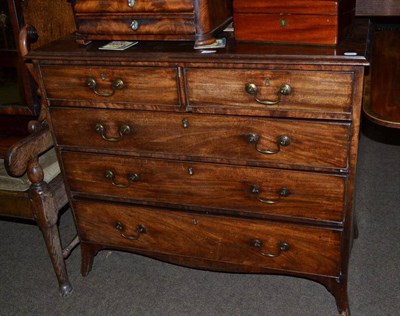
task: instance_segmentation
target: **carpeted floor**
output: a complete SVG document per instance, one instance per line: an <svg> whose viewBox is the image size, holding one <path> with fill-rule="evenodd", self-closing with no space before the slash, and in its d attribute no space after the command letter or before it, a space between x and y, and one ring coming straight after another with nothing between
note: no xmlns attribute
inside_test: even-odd
<svg viewBox="0 0 400 316"><path fill-rule="evenodd" d="M84 279L80 274L80 250L76 249L67 262L70 279L75 290L68 298L61 298L58 294L56 280L40 232L36 226L0 220L0 315L198 315L225 315L322 316L337 315L334 298L323 286L307 280L281 276L219 273L195 270L167 264L132 254L115 251L103 251L96 256L92 272ZM393 316L400 315L400 183L400 144L389 144L371 139L367 132L361 137L356 194L356 206L359 222L360 236L354 245L350 265L349 290L350 303L353 316ZM74 235L74 225L69 210L61 220L61 231L66 241ZM385 140L398 142L396 133Z"/></svg>

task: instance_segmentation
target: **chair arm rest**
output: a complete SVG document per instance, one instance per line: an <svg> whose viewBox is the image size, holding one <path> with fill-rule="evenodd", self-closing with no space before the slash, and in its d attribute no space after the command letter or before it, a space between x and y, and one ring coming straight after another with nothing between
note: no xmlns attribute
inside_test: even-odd
<svg viewBox="0 0 400 316"><path fill-rule="evenodd" d="M45 152L53 146L53 140L48 126L44 126L40 129L35 131L31 134L24 138L14 145L10 147L6 154L4 163L7 171L10 176L18 177L23 175L27 170L28 163L34 158L41 154Z"/></svg>

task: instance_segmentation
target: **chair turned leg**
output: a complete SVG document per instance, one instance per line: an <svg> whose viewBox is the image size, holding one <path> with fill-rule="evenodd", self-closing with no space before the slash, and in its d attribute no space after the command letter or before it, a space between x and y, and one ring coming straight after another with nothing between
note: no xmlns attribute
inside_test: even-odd
<svg viewBox="0 0 400 316"><path fill-rule="evenodd" d="M53 267L59 283L59 291L62 296L68 296L72 291L72 287L69 281L65 264L61 242L57 223L58 221L58 209L55 207L51 192L49 192L47 185L43 182L39 185L34 185L31 187L30 194L31 204L32 210L38 225L43 235L49 255L51 259Z"/></svg>
<svg viewBox="0 0 400 316"><path fill-rule="evenodd" d="M50 227L39 224L39 226L42 232L53 267L58 280L59 286L59 291L61 296L68 296L72 291L72 287L69 281L64 260L62 247L60 241L59 232L57 224L50 226Z"/></svg>

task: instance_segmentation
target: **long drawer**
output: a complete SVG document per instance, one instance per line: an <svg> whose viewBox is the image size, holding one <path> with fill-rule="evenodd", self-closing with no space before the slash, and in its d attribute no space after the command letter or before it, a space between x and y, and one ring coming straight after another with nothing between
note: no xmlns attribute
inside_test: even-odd
<svg viewBox="0 0 400 316"><path fill-rule="evenodd" d="M96 15L88 17L77 17L79 26L79 32L85 34L99 34L105 38L109 35L162 35L174 35L178 34L185 35L194 35L196 31L196 27L194 23L194 18L192 14L187 15L189 16L179 17L164 16L162 17L158 16L136 15L119 16L117 15L108 17L106 16Z"/></svg>
<svg viewBox="0 0 400 316"><path fill-rule="evenodd" d="M194 111L207 112L224 109L232 113L253 115L268 110L273 110L291 113L308 113L312 115L318 114L326 116L330 113L331 115L351 113L353 98L353 73L349 72L317 71L284 70L224 69L187 68L185 72L187 83L188 104Z"/></svg>
<svg viewBox="0 0 400 316"><path fill-rule="evenodd" d="M59 145L67 147L89 147L93 149L129 151L142 155L179 159L226 162L241 164L279 166L307 169L347 169L349 125L344 123L328 123L294 120L264 119L260 118L211 115L195 115L187 113L105 110L60 108L50 107L52 124Z"/></svg>
<svg viewBox="0 0 400 316"><path fill-rule="evenodd" d="M74 9L76 13L131 13L135 12L146 13L166 13L189 12L193 12L193 0L104 0L100 1L96 0L76 0L74 4Z"/></svg>
<svg viewBox="0 0 400 316"><path fill-rule="evenodd" d="M158 253L207 259L221 262L273 269L331 276L338 276L340 271L340 243L341 235L340 231L321 228L242 219L235 218L185 213L164 209L153 209L141 207L132 207L106 203L75 201L74 208L81 240L98 243L106 246Z"/></svg>
<svg viewBox="0 0 400 316"><path fill-rule="evenodd" d="M47 96L51 104L54 100L63 101L75 101L68 104L72 106L77 106L82 105L91 107L102 106L106 106L104 103L110 104L115 103L123 103L128 107L132 107L136 105L165 106L180 107L178 88L178 73L177 68L171 67L123 67L119 68L113 67L83 66L70 66L66 67L58 66L44 66L41 69Z"/></svg>
<svg viewBox="0 0 400 316"><path fill-rule="evenodd" d="M110 197L133 201L163 203L188 207L238 211L242 214L249 213L269 214L290 217L334 221L338 222L343 220L343 215L346 177L326 174L233 166L217 164L173 161L71 152L63 152L62 157L66 177L71 191Z"/></svg>

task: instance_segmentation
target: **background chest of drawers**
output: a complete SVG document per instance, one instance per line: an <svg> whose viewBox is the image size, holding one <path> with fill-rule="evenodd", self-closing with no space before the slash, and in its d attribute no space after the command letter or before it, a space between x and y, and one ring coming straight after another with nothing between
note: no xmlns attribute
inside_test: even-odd
<svg viewBox="0 0 400 316"><path fill-rule="evenodd" d="M87 276L97 252L106 248L121 249L186 266L228 272L273 273L301 276L323 283L335 296L339 311L348 314L347 283L347 269L353 232L353 196L364 67L368 64L362 54L364 47L352 39L336 47L303 47L245 44L228 39L227 48L210 55L192 50L192 43L144 42L123 52L98 51L99 42L87 47L78 46L73 39L65 39L31 52L28 56L36 65L41 77L41 88L47 104L48 119L54 134L66 184L81 240L82 274ZM358 54L345 55L349 51Z"/></svg>
<svg viewBox="0 0 400 316"><path fill-rule="evenodd" d="M214 34L224 29L232 20L232 0L101 0L76 0L72 2L79 39L90 40L96 40L101 39L108 40L112 39L117 40L195 40L197 45L211 44L215 41Z"/></svg>

